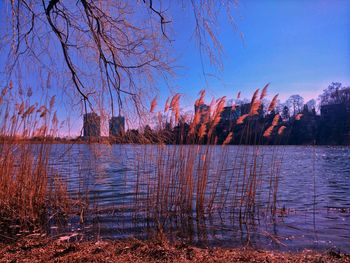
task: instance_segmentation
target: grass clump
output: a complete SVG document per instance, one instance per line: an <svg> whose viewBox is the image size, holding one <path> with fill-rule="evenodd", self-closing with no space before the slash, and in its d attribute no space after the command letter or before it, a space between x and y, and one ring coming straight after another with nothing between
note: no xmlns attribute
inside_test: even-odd
<svg viewBox="0 0 350 263"><path fill-rule="evenodd" d="M51 220L57 215L59 211L67 207L67 194L64 184L56 178L59 176L49 176L50 170L49 166L50 144L44 142L33 145L25 142L25 138L39 137L45 139L53 136L57 131L58 122L56 114L53 110L54 106L54 97L52 97L48 105L30 104L31 91L30 88L25 96L22 91L18 94L11 85L3 89L1 93L0 106L0 226L0 240L10 240L19 235L39 230L45 229L49 220Z"/></svg>

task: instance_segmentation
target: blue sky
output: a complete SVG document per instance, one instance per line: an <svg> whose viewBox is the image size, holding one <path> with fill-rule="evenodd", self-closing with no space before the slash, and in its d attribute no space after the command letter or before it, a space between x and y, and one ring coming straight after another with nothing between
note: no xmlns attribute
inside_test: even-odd
<svg viewBox="0 0 350 263"><path fill-rule="evenodd" d="M242 91L243 96L250 97L256 88L262 88L266 83L270 83L270 94L279 93L282 101L294 94L301 94L306 100L317 97L332 81L342 82L345 86L350 84L350 1L341 0L327 1L287 1L257 1L240 1L233 14L239 31L234 32L229 24L220 23L220 39L224 47L223 68L221 72L205 65L206 72L213 73L216 77L207 77L208 83L207 85L203 76L198 51L194 43L189 41L192 31L188 25L192 22L190 18L185 16L180 20L174 20L175 33L183 36L175 41L174 47L180 58L177 63L185 68L178 71L178 75L172 84L184 92L185 100L192 101L200 89L206 88L210 95L234 97L238 90ZM160 87L165 96L168 90L164 87ZM244 36L244 41L240 37L241 32Z"/></svg>
<svg viewBox="0 0 350 263"><path fill-rule="evenodd" d="M219 37L224 49L222 60L223 66L222 71L210 65L204 56L204 69L207 74L206 79L203 74L200 56L193 34L194 30L193 12L189 9L181 9L177 1L170 1L169 10L173 23L170 38L174 40L169 51L177 59L174 65L175 76L171 76L167 82L160 80L157 87L160 93L158 99L162 110L166 97L177 92L183 93L181 104L185 110L193 108L193 103L201 89L206 89L208 103L214 97L224 96L235 98L238 91L242 91L242 96L249 98L257 88L262 88L266 83L270 83L269 93L271 97L278 92L283 103L290 95L299 94L307 100L315 98L332 82L342 82L345 86L350 86L350 0L311 0L307 1L297 0L243 0L238 2L238 6L231 11L238 30L233 29L224 18L219 18ZM72 134L78 134L82 125L81 112L73 114L61 106L58 112L61 120L66 118L68 111L73 124L71 128ZM62 92L56 87L59 99L63 100ZM4 59L5 55L4 49L1 50L0 61ZM31 79L39 74L27 74L27 78ZM28 82L39 83L39 81L31 80ZM0 9L5 6L0 1ZM51 89L50 94L56 93ZM1 17L0 22L5 22ZM6 27L3 23L2 29Z"/></svg>

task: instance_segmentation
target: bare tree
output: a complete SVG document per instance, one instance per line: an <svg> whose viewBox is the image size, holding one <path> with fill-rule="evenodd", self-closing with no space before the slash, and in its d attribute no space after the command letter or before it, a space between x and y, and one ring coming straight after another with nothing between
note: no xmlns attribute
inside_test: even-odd
<svg viewBox="0 0 350 263"><path fill-rule="evenodd" d="M307 102L306 103L308 110L308 111L312 112L310 111L316 110L316 100L314 99L312 99Z"/></svg>
<svg viewBox="0 0 350 263"><path fill-rule="evenodd" d="M168 28L171 24L171 9L174 5L183 5L184 9L190 10L194 18L194 30L201 54L206 53L213 64L219 65L222 48L218 39L216 27L218 15L224 8L230 21L230 9L235 4L235 0L217 1L208 0L196 1L192 0L187 3L180 1L175 2L144 0L132 1L108 0L8 0L3 5L2 14L7 17L11 25L1 35L3 41L1 47L9 51L7 66L8 77L12 76L14 68L23 64L26 59L34 72L36 67L54 74L62 69L62 61L64 65L64 73L84 102L86 112L87 105L91 105L91 98L102 93L108 94L113 116L116 100L120 112L123 102L131 100L138 111L142 103L141 94L151 88L156 78L172 73L172 60L167 51L171 44L172 37Z"/></svg>
<svg viewBox="0 0 350 263"><path fill-rule="evenodd" d="M343 88L342 83L336 82L332 82L332 84L327 87L319 97L320 103L321 105L338 104L348 102L350 101L350 87L344 87Z"/></svg>
<svg viewBox="0 0 350 263"><path fill-rule="evenodd" d="M304 99L299 95L293 95L288 98L287 102L286 102L289 108L290 112L292 112L293 116L294 116L301 112L302 109L304 104Z"/></svg>
<svg viewBox="0 0 350 263"><path fill-rule="evenodd" d="M289 121L290 117L290 114L289 107L286 105L285 104L282 110L281 116L284 121Z"/></svg>

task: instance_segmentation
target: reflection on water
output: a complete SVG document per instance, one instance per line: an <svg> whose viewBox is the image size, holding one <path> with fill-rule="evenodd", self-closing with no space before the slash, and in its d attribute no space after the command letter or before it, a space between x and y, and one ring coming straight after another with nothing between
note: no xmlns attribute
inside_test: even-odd
<svg viewBox="0 0 350 263"><path fill-rule="evenodd" d="M271 162L265 161L274 154L276 147L263 146L259 148L261 159L261 186L257 196L255 212L244 215L244 221L230 202L233 198L217 194L218 198L213 202L219 213L205 214L201 217L185 214L179 217L163 216L158 223L148 214L142 202L135 204L135 200L140 200L146 196L145 186L151 182L142 181L144 177L137 176L137 170L151 180L156 180L152 176L159 165L149 163L143 167L137 167L137 158L147 157L157 146L108 145L52 145L51 167L62 176L68 184L69 192L73 195L79 193L87 193L91 210L82 224L78 218L72 218L65 231L80 231L89 236L107 238L120 238L134 236L145 237L160 227L165 229L169 238L181 239L199 244L208 244L226 246L233 246L249 243L258 247L288 250L295 250L307 248L320 249L335 247L350 253L350 147L333 147L281 146L277 147L278 155L284 157L279 175L278 186L277 209L274 216L266 212L265 208L270 185ZM222 147L212 146L214 150L212 165L209 169L208 184L213 183L216 171L221 168L221 174L232 174L232 166L238 153L242 153L240 146L227 146L225 152L228 157L224 164L215 160ZM234 194L233 183L229 182L229 176L224 176L225 180L218 182L218 189ZM206 200L210 200L211 190L207 188ZM226 200L220 208L221 200ZM157 204L152 204L157 211Z"/></svg>

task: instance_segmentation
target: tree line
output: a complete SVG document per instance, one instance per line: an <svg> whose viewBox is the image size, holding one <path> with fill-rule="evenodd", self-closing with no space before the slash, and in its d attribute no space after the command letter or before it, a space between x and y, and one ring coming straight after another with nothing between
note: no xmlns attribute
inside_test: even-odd
<svg viewBox="0 0 350 263"><path fill-rule="evenodd" d="M205 127L205 136L199 139L200 122L197 126L197 131L196 138L189 136L191 127L191 122L185 114L181 114L178 121L175 125L170 121L166 121L153 127L147 125L142 129L130 129L118 138L113 138L113 142L122 143L130 142L139 143L191 144L195 143L202 144L212 143L219 144L260 144L323 145L346 145L350 144L350 87L344 87L341 83L335 82L326 88L318 98L318 102L314 99L310 100L305 103L303 97L299 95L292 95L283 103L277 100L273 109L269 112L268 108L270 101L266 100L262 100L256 115L247 117L244 122L238 124L237 120L246 112L249 112L251 108L251 102L246 99L236 99L235 102L229 101L223 109L220 115L220 119L213 132L215 140L210 140L207 135L209 127ZM267 129L272 126L274 127L269 132L268 136L265 136ZM231 135L231 140L227 143L227 138ZM235 103L235 109L230 105ZM159 119L165 116L158 116Z"/></svg>

